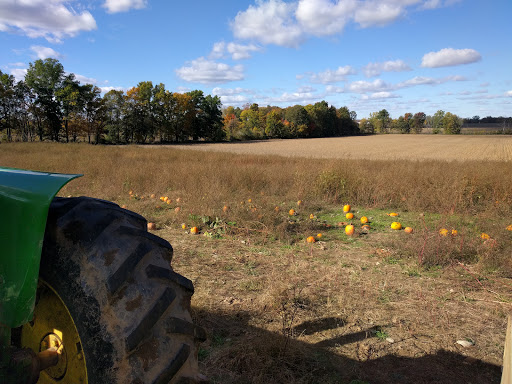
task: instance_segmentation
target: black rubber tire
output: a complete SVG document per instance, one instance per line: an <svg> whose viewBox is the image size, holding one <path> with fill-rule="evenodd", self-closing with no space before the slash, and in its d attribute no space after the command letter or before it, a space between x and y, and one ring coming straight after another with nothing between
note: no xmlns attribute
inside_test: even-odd
<svg viewBox="0 0 512 384"><path fill-rule="evenodd" d="M194 325L190 315L190 300L194 289L191 281L173 271L171 267L172 247L166 240L147 232L147 222L142 216L121 208L114 203L85 197L71 198L55 198L50 207L43 247L40 275L59 295L71 314L81 340L87 368L88 384L141 384L196 383L205 381L198 371L197 351L199 343L206 338L204 330Z"/></svg>

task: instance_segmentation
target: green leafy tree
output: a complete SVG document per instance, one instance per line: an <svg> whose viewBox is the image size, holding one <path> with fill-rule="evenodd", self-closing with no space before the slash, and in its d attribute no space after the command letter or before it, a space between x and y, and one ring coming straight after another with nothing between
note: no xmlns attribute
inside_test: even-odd
<svg viewBox="0 0 512 384"><path fill-rule="evenodd" d="M361 133L366 134L374 134L375 132L375 127L373 123L371 118L369 119L364 118L360 120L359 125L359 129Z"/></svg>
<svg viewBox="0 0 512 384"><path fill-rule="evenodd" d="M127 138L123 138L121 134L123 131L123 113L125 100L123 91L119 90L111 90L105 94L103 98L105 107L106 123L106 130L109 142L118 143L126 142Z"/></svg>
<svg viewBox="0 0 512 384"><path fill-rule="evenodd" d="M446 134L460 134L462 125L462 119L460 118L456 115L449 112L446 112L443 118L443 122L444 132Z"/></svg>
<svg viewBox="0 0 512 384"><path fill-rule="evenodd" d="M203 133L203 137L208 140L217 141L222 141L225 137L224 132L222 128L222 112L221 108L222 104L220 98L217 96L208 95L204 97L203 102L201 106L203 113L203 122L204 126Z"/></svg>
<svg viewBox="0 0 512 384"><path fill-rule="evenodd" d="M282 138L284 134L284 125L281 118L280 113L276 110L271 110L266 116L266 122L265 133L267 137L274 138Z"/></svg>
<svg viewBox="0 0 512 384"><path fill-rule="evenodd" d="M433 133L436 134L441 133L444 127L444 117L445 113L443 110L439 110L432 116L431 121L431 126L433 130Z"/></svg>
<svg viewBox="0 0 512 384"><path fill-rule="evenodd" d="M285 116L285 120L289 122L290 126L289 131L292 137L305 137L309 136L310 119L307 110L301 105L295 105L285 109L284 116Z"/></svg>
<svg viewBox="0 0 512 384"><path fill-rule="evenodd" d="M15 87L15 78L11 75L5 74L0 71L0 132L4 130L6 131L6 137L7 141L12 141L12 131L14 127L15 111L16 106Z"/></svg>
<svg viewBox="0 0 512 384"><path fill-rule="evenodd" d="M394 120L393 119L395 129L399 132L403 134L406 134L410 132L410 126L409 122L404 116L400 116L398 119Z"/></svg>
<svg viewBox="0 0 512 384"><path fill-rule="evenodd" d="M48 58L44 60L37 60L33 63L29 63L29 67L25 77L25 81L35 96L35 102L44 115L45 123L48 129L49 136L55 141L59 141L59 135L62 125L62 113L61 102L57 96L57 94L63 85L64 71L62 64L55 59Z"/></svg>
<svg viewBox="0 0 512 384"><path fill-rule="evenodd" d="M389 133L389 131L391 123L391 119L389 113L386 109L383 109L377 113L375 117L377 121L376 130L379 133Z"/></svg>
<svg viewBox="0 0 512 384"><path fill-rule="evenodd" d="M69 122L73 119L75 114L79 111L80 86L79 82L75 78L75 76L72 72L64 77L60 88L56 92L56 96L61 103L63 122L64 120L64 131L66 142L69 142Z"/></svg>

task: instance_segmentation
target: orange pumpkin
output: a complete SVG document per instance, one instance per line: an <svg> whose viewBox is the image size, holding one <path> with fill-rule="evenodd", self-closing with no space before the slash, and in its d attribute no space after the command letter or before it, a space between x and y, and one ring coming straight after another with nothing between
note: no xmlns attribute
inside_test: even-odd
<svg viewBox="0 0 512 384"><path fill-rule="evenodd" d="M505 228L509 231L512 231L512 223L511 225L509 225Z"/></svg>
<svg viewBox="0 0 512 384"><path fill-rule="evenodd" d="M322 236L321 232L320 234L319 232L317 235L318 238L321 238Z"/></svg>
<svg viewBox="0 0 512 384"><path fill-rule="evenodd" d="M122 205L121 208L126 209L127 209L127 205Z"/></svg>
<svg viewBox="0 0 512 384"><path fill-rule="evenodd" d="M195 235L199 233L199 231L197 227L193 227L190 229L190 233Z"/></svg>
<svg viewBox="0 0 512 384"><path fill-rule="evenodd" d="M181 209L180 207L176 207L175 210L176 213L179 213Z"/></svg>
<svg viewBox="0 0 512 384"><path fill-rule="evenodd" d="M345 213L350 212L351 208L352 207L348 204L346 204L345 206L344 204L343 211Z"/></svg>
<svg viewBox="0 0 512 384"><path fill-rule="evenodd" d="M392 212L386 215L393 217L398 217L399 215L399 214L395 212Z"/></svg>
<svg viewBox="0 0 512 384"><path fill-rule="evenodd" d="M309 236L309 238L308 236L306 240L308 243L312 243L316 242L316 240L313 236Z"/></svg>
<svg viewBox="0 0 512 384"><path fill-rule="evenodd" d="M280 210L279 206L276 206L274 209L274 210L277 214Z"/></svg>
<svg viewBox="0 0 512 384"><path fill-rule="evenodd" d="M151 222L150 221L147 225L147 229L150 230L156 230L156 224Z"/></svg>
<svg viewBox="0 0 512 384"><path fill-rule="evenodd" d="M294 216L296 213L294 209L290 209L289 212L289 214L290 216Z"/></svg>
<svg viewBox="0 0 512 384"><path fill-rule="evenodd" d="M298 200L300 201L297 201L297 206L299 206L299 207L303 205L303 201L302 200Z"/></svg>
<svg viewBox="0 0 512 384"><path fill-rule="evenodd" d="M366 224L362 226L361 229L365 231L369 231L370 229L370 225Z"/></svg>
<svg viewBox="0 0 512 384"><path fill-rule="evenodd" d="M349 220L354 218L354 214L350 212L346 214L346 218L349 219Z"/></svg>
<svg viewBox="0 0 512 384"><path fill-rule="evenodd" d="M446 236L445 237L447 236L449 232L448 229L444 228L442 228L439 230L439 234L442 236Z"/></svg>
<svg viewBox="0 0 512 384"><path fill-rule="evenodd" d="M409 234L413 233L413 228L411 227L405 227L404 232Z"/></svg>
<svg viewBox="0 0 512 384"><path fill-rule="evenodd" d="M313 220L314 218L315 220L315 218L314 214L310 214L310 217L309 218Z"/></svg>
<svg viewBox="0 0 512 384"><path fill-rule="evenodd" d="M490 238L490 236L486 233L482 233L480 237L485 240L489 240Z"/></svg>
<svg viewBox="0 0 512 384"><path fill-rule="evenodd" d="M223 212L226 213L229 209L229 208L226 204L223 208Z"/></svg>
<svg viewBox="0 0 512 384"><path fill-rule="evenodd" d="M456 229L452 229L451 231L451 235L454 236L454 237L458 235L458 231Z"/></svg>
<svg viewBox="0 0 512 384"><path fill-rule="evenodd" d="M368 223L369 220L368 219L366 216L362 216L360 220L362 224L364 224Z"/></svg>
<svg viewBox="0 0 512 384"><path fill-rule="evenodd" d="M151 194L150 197L150 198L154 198L157 196L155 194Z"/></svg>
<svg viewBox="0 0 512 384"><path fill-rule="evenodd" d="M348 236L352 236L354 233L354 225L347 225L345 228L345 232Z"/></svg>
<svg viewBox="0 0 512 384"><path fill-rule="evenodd" d="M181 227L182 229L186 229L186 224L184 223L182 223Z"/></svg>

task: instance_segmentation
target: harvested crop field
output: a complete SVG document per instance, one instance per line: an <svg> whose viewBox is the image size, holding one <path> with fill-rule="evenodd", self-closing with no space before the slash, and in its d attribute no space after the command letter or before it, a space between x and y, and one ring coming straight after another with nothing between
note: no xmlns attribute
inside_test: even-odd
<svg viewBox="0 0 512 384"><path fill-rule="evenodd" d="M289 140L273 140L253 142L179 145L173 147L207 151L212 151L260 155L277 155L295 157L346 159L392 160L399 159L438 160L473 160L512 161L512 136L469 136L461 135L457 136L435 135L394 135L386 135L355 137L321 138Z"/></svg>

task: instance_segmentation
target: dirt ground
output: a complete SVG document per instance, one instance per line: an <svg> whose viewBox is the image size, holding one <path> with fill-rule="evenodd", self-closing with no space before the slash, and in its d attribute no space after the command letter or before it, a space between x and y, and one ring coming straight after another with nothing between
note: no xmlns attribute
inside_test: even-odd
<svg viewBox="0 0 512 384"><path fill-rule="evenodd" d="M218 239L190 235L170 227L156 232L171 242L174 248L173 268L194 281L195 289L192 304L196 322L206 329L208 337L199 354L201 370L215 383L499 383L508 313L511 308L510 280L500 278L484 278L470 266L457 265L429 270L418 269L413 260L404 260L394 251L381 247L379 238L366 238L350 243L326 239L313 244L284 245L277 242L254 243L250 236Z"/></svg>

